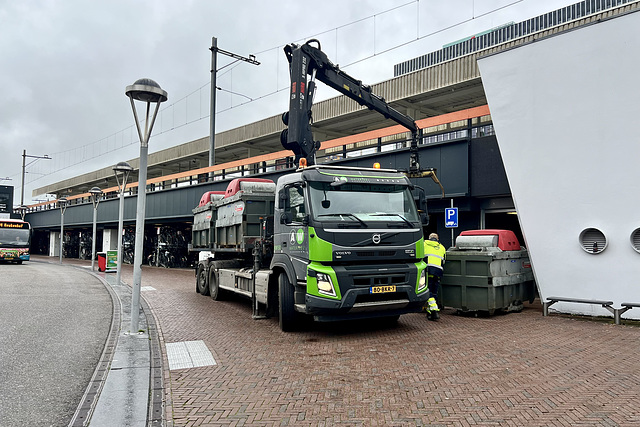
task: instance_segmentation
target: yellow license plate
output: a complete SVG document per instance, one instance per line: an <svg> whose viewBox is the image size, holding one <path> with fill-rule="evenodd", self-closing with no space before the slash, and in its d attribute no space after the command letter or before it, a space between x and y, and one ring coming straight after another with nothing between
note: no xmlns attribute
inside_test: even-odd
<svg viewBox="0 0 640 427"><path fill-rule="evenodd" d="M370 289L370 293L374 294L396 292L396 286L394 285L392 286L379 286L371 287Z"/></svg>

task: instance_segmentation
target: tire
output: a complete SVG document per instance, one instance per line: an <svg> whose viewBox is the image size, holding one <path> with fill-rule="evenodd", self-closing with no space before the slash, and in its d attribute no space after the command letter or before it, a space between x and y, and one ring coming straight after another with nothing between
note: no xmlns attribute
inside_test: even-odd
<svg viewBox="0 0 640 427"><path fill-rule="evenodd" d="M205 296L209 295L209 284L207 278L206 270L203 265L198 265L197 282L197 292Z"/></svg>
<svg viewBox="0 0 640 427"><path fill-rule="evenodd" d="M296 320L296 315L294 307L294 288L291 284L286 274L287 273L281 273L278 278L279 288L279 323L280 329L284 332L290 332L295 330Z"/></svg>
<svg viewBox="0 0 640 427"><path fill-rule="evenodd" d="M212 265L209 271L209 277L208 284L209 282L208 291L212 299L218 301L222 299L222 292L219 288L218 283L215 272L215 270Z"/></svg>
<svg viewBox="0 0 640 427"><path fill-rule="evenodd" d="M196 275L195 273L196 280L195 289L196 293L200 293L200 277L202 273L203 269L203 267L202 265L198 265L196 271Z"/></svg>

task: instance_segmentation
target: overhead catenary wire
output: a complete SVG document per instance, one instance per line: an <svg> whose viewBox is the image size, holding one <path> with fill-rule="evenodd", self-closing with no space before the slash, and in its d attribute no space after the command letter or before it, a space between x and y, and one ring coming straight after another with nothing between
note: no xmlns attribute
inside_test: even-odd
<svg viewBox="0 0 640 427"><path fill-rule="evenodd" d="M133 132L133 124L107 136L82 145L50 154L54 162L44 165L50 167L46 172L24 183L32 183L42 179L47 176L89 161L95 161L96 157L100 157L111 154L138 143L137 134ZM465 19L448 26L420 36L420 22L419 15L416 21L416 38L397 43L392 46L376 52L375 37L375 20L380 16L414 5L419 6L420 0L413 0L372 15L358 19L297 40L303 42L311 38L315 38L332 32L336 32L336 62L339 42L338 31L369 20L374 20L374 44L373 53L369 55L342 65L342 69L355 65L419 41L447 31L525 1L526 0L516 0L478 15L475 14L475 3L472 4L471 18ZM154 138L194 124L209 119L211 113L202 111L202 91L210 87L211 82L207 81L186 95L167 105L159 111L160 129L154 132ZM279 62L276 61L275 85L276 89L260 95L251 96L220 87L216 88L222 91L248 99L219 109L215 113L222 114L276 95L288 89L288 84L282 87L278 87ZM188 99L198 95L200 107L197 118L188 118ZM237 60L218 68L221 77L229 73L240 64ZM185 116L178 124L175 117L176 105L185 103ZM284 44L256 52L255 56L274 51L280 51ZM167 113L171 113L171 125L166 125ZM20 174L9 176L14 177Z"/></svg>

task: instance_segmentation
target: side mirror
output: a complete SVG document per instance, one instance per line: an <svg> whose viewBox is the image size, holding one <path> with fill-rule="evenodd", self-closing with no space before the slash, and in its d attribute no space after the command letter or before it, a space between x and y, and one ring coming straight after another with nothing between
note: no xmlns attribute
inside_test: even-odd
<svg viewBox="0 0 640 427"><path fill-rule="evenodd" d="M281 214L280 219L280 223L283 224L287 225L292 223L293 221L292 216L290 212L285 212Z"/></svg>
<svg viewBox="0 0 640 427"><path fill-rule="evenodd" d="M429 224L429 215L425 212L421 212L420 215L421 224L424 226L428 226Z"/></svg>
<svg viewBox="0 0 640 427"><path fill-rule="evenodd" d="M422 187L416 186L413 189L414 199L419 213L422 225L425 226L429 224L429 217L427 207L427 201L425 191Z"/></svg>
<svg viewBox="0 0 640 427"><path fill-rule="evenodd" d="M279 193L279 203L278 208L281 209L285 210L287 209L288 201L288 195L286 190L287 189L283 190Z"/></svg>
<svg viewBox="0 0 640 427"><path fill-rule="evenodd" d="M419 211L427 212L427 203L426 198L425 191L422 187L416 186L414 189L414 200L416 201L416 205Z"/></svg>

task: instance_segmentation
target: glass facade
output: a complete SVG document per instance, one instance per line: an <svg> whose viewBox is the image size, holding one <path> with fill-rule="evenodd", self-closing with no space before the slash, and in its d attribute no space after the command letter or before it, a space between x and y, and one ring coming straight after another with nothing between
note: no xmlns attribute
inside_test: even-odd
<svg viewBox="0 0 640 427"><path fill-rule="evenodd" d="M465 40L461 40L445 46L441 49L401 63L394 65L394 77L409 73L420 69L425 68L499 44L522 37L578 19L632 2L636 0L585 0L518 23L510 23L500 27L474 35Z"/></svg>

